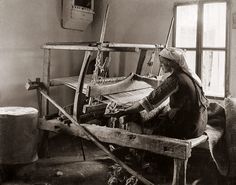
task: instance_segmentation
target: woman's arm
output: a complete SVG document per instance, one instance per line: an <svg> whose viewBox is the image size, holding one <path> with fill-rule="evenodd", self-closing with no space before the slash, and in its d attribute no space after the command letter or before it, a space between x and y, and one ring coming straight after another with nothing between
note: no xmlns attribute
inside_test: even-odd
<svg viewBox="0 0 236 185"><path fill-rule="evenodd" d="M135 102L134 104L126 109L125 110L126 114L131 114L136 113L143 110L143 109L142 105L138 102Z"/></svg>
<svg viewBox="0 0 236 185"><path fill-rule="evenodd" d="M152 77L147 77L135 74L134 75L133 79L135 80L142 81L143 81L150 85L154 88L155 88L159 85L160 79L159 79Z"/></svg>
<svg viewBox="0 0 236 185"><path fill-rule="evenodd" d="M132 106L128 107L129 108L119 110L117 113L113 114L113 116L118 117L124 116L125 115L132 114L142 111L144 109L142 105L138 102L135 102Z"/></svg>
<svg viewBox="0 0 236 185"><path fill-rule="evenodd" d="M155 107L153 106L154 104L156 108L158 106L174 93L178 90L178 81L176 77L174 76L170 76L172 77L168 77L166 80L165 79L161 85L160 85L155 89L146 97L141 100L140 103L145 109L145 110L149 111L153 109Z"/></svg>
<svg viewBox="0 0 236 185"><path fill-rule="evenodd" d="M149 112L150 111L155 108L154 107L153 105L159 106L162 102L163 102L172 94L178 90L178 83L176 78L171 77L171 78L166 79L162 84L152 91L149 95L138 102L135 103L131 106L127 108L118 110L117 112L113 114L113 116L118 117L120 117L124 115L136 113L143 110L144 109Z"/></svg>

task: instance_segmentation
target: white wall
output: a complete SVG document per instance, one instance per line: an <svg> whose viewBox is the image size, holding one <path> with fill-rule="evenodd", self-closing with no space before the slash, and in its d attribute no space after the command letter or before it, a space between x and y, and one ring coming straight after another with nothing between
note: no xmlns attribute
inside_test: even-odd
<svg viewBox="0 0 236 185"><path fill-rule="evenodd" d="M0 0L0 78L0 106L30 106L37 107L36 95L35 91L26 91L24 85L28 78L33 80L37 77L42 77L43 51L44 50L40 49L41 45L47 42L62 41L81 41L88 40L91 32L91 27L84 32L66 30L61 28L60 23L60 18L61 0ZM63 52L61 53L53 53L53 62L52 73L53 76L75 74L78 70L80 63L78 63L80 56L71 52ZM63 89L62 94L67 93Z"/></svg>

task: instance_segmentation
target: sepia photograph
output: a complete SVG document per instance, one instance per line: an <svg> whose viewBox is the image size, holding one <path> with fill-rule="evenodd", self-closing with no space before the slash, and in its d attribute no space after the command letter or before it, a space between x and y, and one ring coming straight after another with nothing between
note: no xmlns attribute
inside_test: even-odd
<svg viewBox="0 0 236 185"><path fill-rule="evenodd" d="M234 81L236 73L236 0L0 0L0 178L0 185L236 185L236 85Z"/></svg>

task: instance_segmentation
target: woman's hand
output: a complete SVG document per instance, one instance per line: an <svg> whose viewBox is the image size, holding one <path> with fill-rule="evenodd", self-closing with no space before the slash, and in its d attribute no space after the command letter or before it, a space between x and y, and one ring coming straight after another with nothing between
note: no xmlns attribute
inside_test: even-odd
<svg viewBox="0 0 236 185"><path fill-rule="evenodd" d="M120 117L126 114L125 108L118 105L114 102L110 102L107 106L105 112L105 116L110 117Z"/></svg>
<svg viewBox="0 0 236 185"><path fill-rule="evenodd" d="M120 117L128 114L132 114L140 111L144 109L143 108L142 106L139 102L131 103L133 104L128 103L124 105L118 105L114 102L110 102L107 106L105 112L105 116L112 117Z"/></svg>
<svg viewBox="0 0 236 185"><path fill-rule="evenodd" d="M118 118L122 116L126 115L126 111L122 109L121 110L117 110L112 112L107 113L109 112L105 113L106 118L107 117L114 117Z"/></svg>
<svg viewBox="0 0 236 185"><path fill-rule="evenodd" d="M123 109L124 110L120 109L122 110L117 110L117 112L115 112L111 115L114 117L118 118L122 116L126 115L126 111Z"/></svg>

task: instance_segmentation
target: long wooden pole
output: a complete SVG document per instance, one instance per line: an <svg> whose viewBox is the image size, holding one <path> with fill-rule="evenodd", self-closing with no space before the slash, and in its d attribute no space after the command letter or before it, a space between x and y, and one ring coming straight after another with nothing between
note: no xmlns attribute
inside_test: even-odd
<svg viewBox="0 0 236 185"><path fill-rule="evenodd" d="M107 3L107 5L104 18L103 21L101 33L99 42L102 44L104 41L106 29L107 21L109 13L110 7L110 0L108 0Z"/></svg>
<svg viewBox="0 0 236 185"><path fill-rule="evenodd" d="M109 157L116 162L122 167L128 171L128 172L136 177L142 182L146 185L154 185L153 183L146 179L138 173L132 169L119 159L113 154L97 139L89 130L82 126L70 115L59 105L50 97L44 92L41 90L40 89L40 93L49 101L59 110L60 110L62 114L63 114L76 126L80 129L81 129L81 131L85 133L88 138L92 141L101 149L105 152L106 152Z"/></svg>
<svg viewBox="0 0 236 185"><path fill-rule="evenodd" d="M170 36L172 29L174 21L174 17L172 17L171 21L168 32L166 40L164 47L168 47L168 44Z"/></svg>
<svg viewBox="0 0 236 185"><path fill-rule="evenodd" d="M81 67L80 72L78 79L78 81L74 98L73 116L76 119L74 120L79 120L80 114L81 114L82 94L84 84L84 80L87 70L87 68L89 64L89 60L92 54L91 51L86 51L84 57L83 62Z"/></svg>
<svg viewBox="0 0 236 185"><path fill-rule="evenodd" d="M171 32L173 27L174 21L174 17L172 17L171 21L167 35L166 40L164 47L164 48L168 47L168 44ZM157 75L160 75L161 67L160 65L157 73Z"/></svg>
<svg viewBox="0 0 236 185"><path fill-rule="evenodd" d="M96 82L98 79L99 70L101 66L101 62L102 54L103 54L101 50L101 49L103 46L103 44L105 36L107 21L109 13L110 7L110 0L108 0L107 3L107 5L104 18L103 20L101 33L99 42L100 46L98 46L99 49L97 53L95 67L93 74L93 82Z"/></svg>

